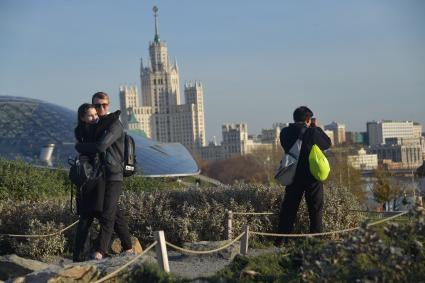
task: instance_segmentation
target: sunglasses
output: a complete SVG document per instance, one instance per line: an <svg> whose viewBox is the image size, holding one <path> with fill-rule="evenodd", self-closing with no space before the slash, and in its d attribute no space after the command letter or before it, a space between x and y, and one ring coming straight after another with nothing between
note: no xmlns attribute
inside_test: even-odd
<svg viewBox="0 0 425 283"><path fill-rule="evenodd" d="M101 108L101 107L105 108L110 104L106 103L101 103L103 104L94 104L95 108Z"/></svg>

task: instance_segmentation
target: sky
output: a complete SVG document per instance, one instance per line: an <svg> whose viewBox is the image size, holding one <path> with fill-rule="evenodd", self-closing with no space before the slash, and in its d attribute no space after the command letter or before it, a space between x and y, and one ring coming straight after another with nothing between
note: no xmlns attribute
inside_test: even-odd
<svg viewBox="0 0 425 283"><path fill-rule="evenodd" d="M160 38L167 43L170 60L176 57L180 68L181 95L183 100L183 82L200 80L204 87L206 133L208 141L214 136L221 140L221 125L225 123L248 123L249 134L259 134L262 128L270 128L274 122L291 122L294 108L303 105L310 107L319 121L324 124L334 121L345 123L348 131L366 131L366 121L386 119L399 120L413 120L425 125L425 0L393 0L251 1L247 0L233 1L216 0L212 1L186 0L170 1L44 0L34 1L0 0L0 95L24 96L44 100L76 110L79 105L89 101L93 92L104 91L112 96L112 109L119 109L118 91L121 84L137 85L140 94L139 70L141 57L147 62L149 42L154 38L154 21L152 7L158 5Z"/></svg>

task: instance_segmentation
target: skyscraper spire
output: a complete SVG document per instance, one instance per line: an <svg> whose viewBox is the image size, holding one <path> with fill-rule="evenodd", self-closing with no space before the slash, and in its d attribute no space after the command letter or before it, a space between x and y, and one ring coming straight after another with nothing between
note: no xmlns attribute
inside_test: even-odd
<svg viewBox="0 0 425 283"><path fill-rule="evenodd" d="M160 43L159 32L158 15L158 10L157 6L154 6L153 9L155 20L155 33L154 42L158 43L159 41Z"/></svg>

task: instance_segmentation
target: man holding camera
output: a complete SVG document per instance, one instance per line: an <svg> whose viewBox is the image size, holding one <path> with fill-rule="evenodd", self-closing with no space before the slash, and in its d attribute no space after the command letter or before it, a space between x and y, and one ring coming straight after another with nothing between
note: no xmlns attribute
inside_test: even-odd
<svg viewBox="0 0 425 283"><path fill-rule="evenodd" d="M293 114L294 123L292 123L287 127L282 129L280 136L280 141L285 153L289 152L291 148L300 137L302 144L295 175L293 183L285 188L285 195L281 206L278 230L279 233L288 234L292 232L293 226L302 197L305 195L309 215L310 225L310 233L317 233L322 231L322 217L324 200L323 195L323 183L315 179L310 172L309 165L309 153L314 143L323 151L327 149L331 146L331 139L325 134L323 130L315 125L315 118L313 118L313 113L306 105L296 108ZM278 238L275 242L277 246L283 244L283 238Z"/></svg>

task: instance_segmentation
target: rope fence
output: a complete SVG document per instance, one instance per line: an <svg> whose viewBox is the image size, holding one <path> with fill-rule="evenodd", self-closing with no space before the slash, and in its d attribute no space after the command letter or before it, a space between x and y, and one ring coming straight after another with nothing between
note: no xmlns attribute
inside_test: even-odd
<svg viewBox="0 0 425 283"><path fill-rule="evenodd" d="M232 245L239 240L244 236L245 232L244 232L239 235L239 236L222 246L218 248L210 250L205 250L203 251L186 249L175 245L171 243L167 242L166 241L166 245L182 253L189 254L196 254L200 255L201 254L205 254L214 253L222 250Z"/></svg>
<svg viewBox="0 0 425 283"><path fill-rule="evenodd" d="M155 241L145 249L142 253L138 255L134 258L114 271L100 279L94 282L95 283L100 283L105 281L114 277L119 273L130 265L135 262L141 257L144 255L156 245L159 242Z"/></svg>
<svg viewBox="0 0 425 283"><path fill-rule="evenodd" d="M362 227L358 226L356 227L350 228L333 231L317 233L295 234L280 234L276 233L258 232L250 232L251 234L256 235L266 236L279 237L312 237L319 236L332 235L344 233L353 231L361 229L361 228ZM367 224L367 227L369 227L377 225L383 223L401 216L407 214L408 212L406 211L390 217Z"/></svg>
<svg viewBox="0 0 425 283"><path fill-rule="evenodd" d="M28 235L16 234L0 234L0 236L12 237L21 238L39 238L48 237L60 234L71 228L76 225L79 221L79 219L68 226L62 229L52 233L46 234L32 234Z"/></svg>
<svg viewBox="0 0 425 283"><path fill-rule="evenodd" d="M279 213L271 212L235 212L228 210L226 212L227 218L226 223L227 235L227 239L233 239L233 217L238 215L245 216L260 216L265 215L263 216L274 215L279 215ZM336 231L330 232L302 234L281 234L262 232L251 232L257 235L268 236L273 236L282 235L282 237L297 237L304 236L302 237L318 236L322 236L326 235L343 233L353 231L358 229L361 227L357 227L353 228L349 228ZM382 220L387 221L387 219L392 219L393 216L399 217L408 213L407 211L385 211L381 212L377 211L350 210L349 210L351 212L366 214L370 213L378 215L376 218L382 218ZM392 217L385 217L389 215Z"/></svg>
<svg viewBox="0 0 425 283"><path fill-rule="evenodd" d="M249 235L254 235L278 237L310 237L344 233L361 229L361 226L356 227L320 233L300 234L283 234L263 232L253 231L249 231L249 225L244 225L242 233L236 237L228 239L227 243L217 248L210 250L194 250L183 248L166 241L164 231L155 231L155 241L151 244L141 253L109 274L94 282L95 283L100 283L105 281L114 277L126 268L139 259L154 247L156 248L156 259L161 269L165 272L170 272L168 257L167 246L181 253L198 255L214 253L225 249L234 244L240 240L240 253L245 256L248 252L249 240ZM62 233L76 225L80 221L78 220L68 226L53 233L41 235L26 235L4 234L0 234L0 236L32 238L53 236ZM227 211L228 219L228 236L231 236L232 218L235 215L273 215L276 213L268 212L246 212L248 213ZM367 227L375 226L407 214L409 211L404 211L392 216L367 224Z"/></svg>

